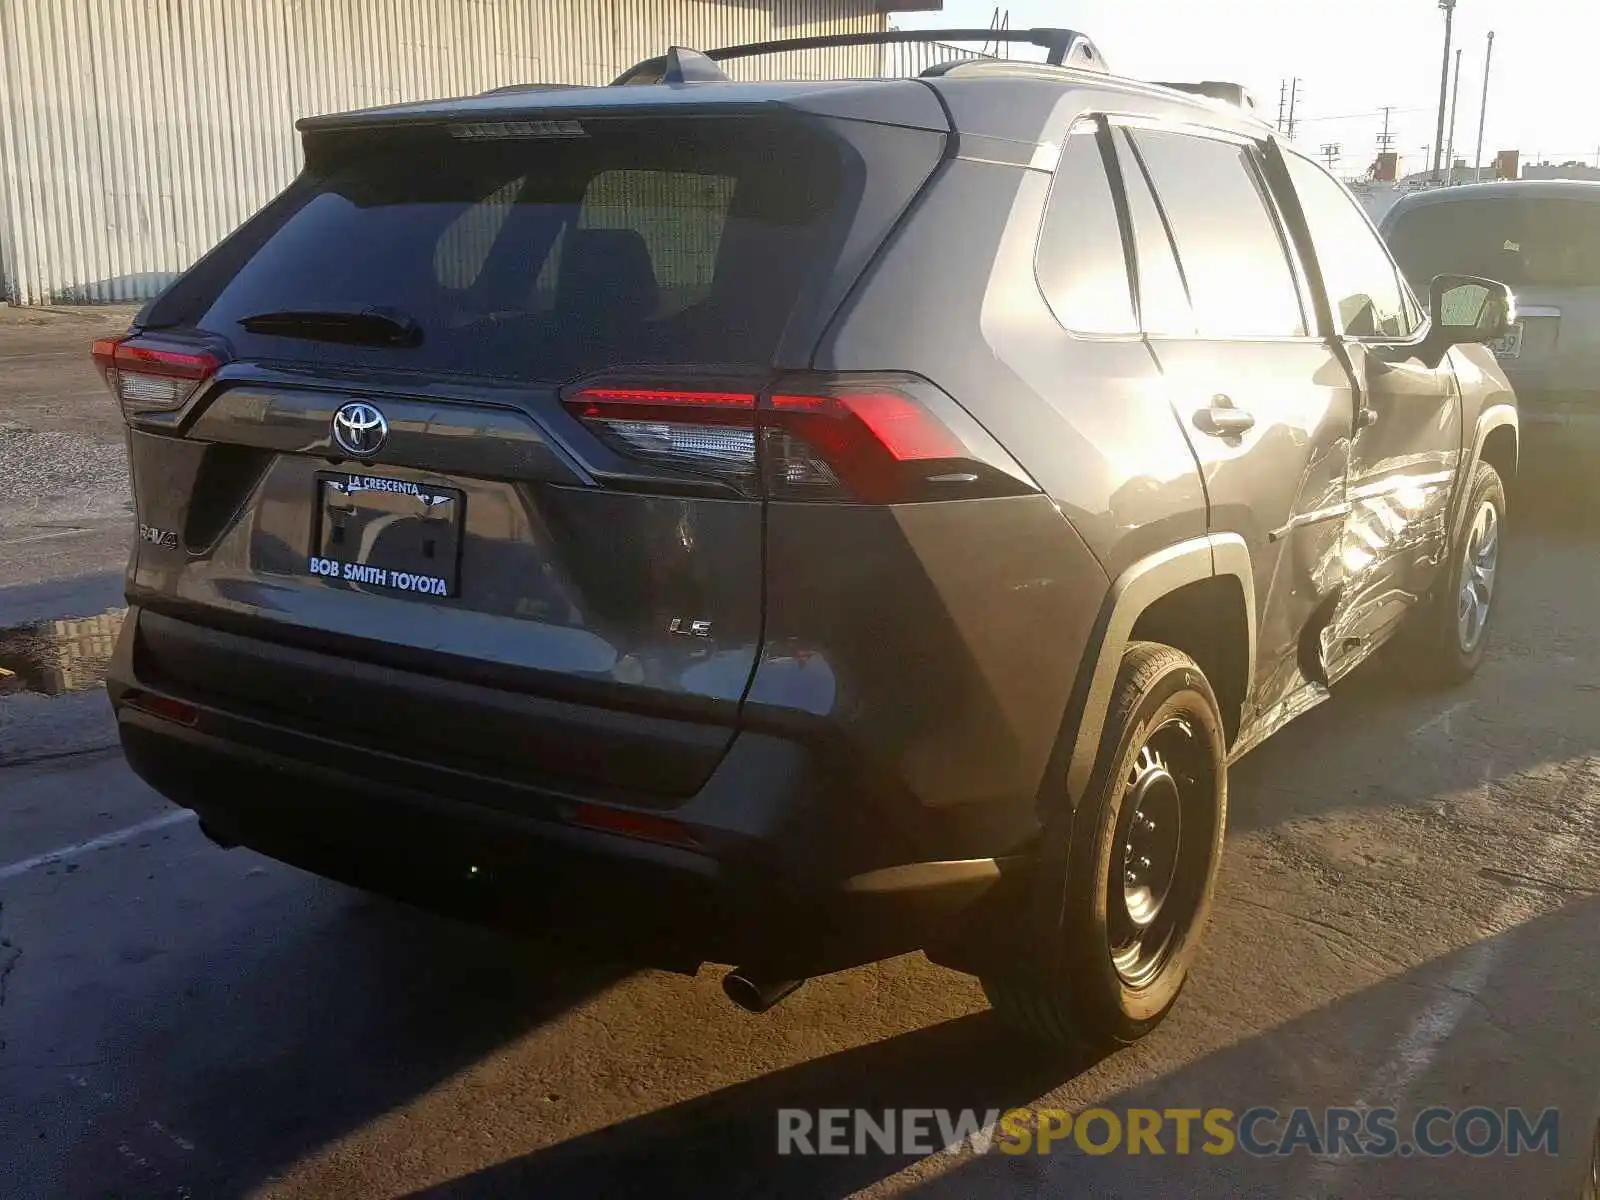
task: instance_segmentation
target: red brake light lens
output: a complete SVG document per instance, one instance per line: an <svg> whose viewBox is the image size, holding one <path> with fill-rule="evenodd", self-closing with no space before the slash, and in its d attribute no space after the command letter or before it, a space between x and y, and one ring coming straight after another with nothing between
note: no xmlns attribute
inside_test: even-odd
<svg viewBox="0 0 1600 1200"><path fill-rule="evenodd" d="M171 698L138 691L130 691L123 697L127 705L169 721L191 727L198 723L199 711L193 705Z"/></svg>
<svg viewBox="0 0 1600 1200"><path fill-rule="evenodd" d="M738 392L589 387L577 392L570 402L585 409L585 415L603 417L621 407L636 408L694 408L740 410L754 410L757 397L752 393Z"/></svg>
<svg viewBox="0 0 1600 1200"><path fill-rule="evenodd" d="M120 402L126 415L171 411L181 407L222 365L222 359L209 352L143 343L136 337L102 338L93 343L91 354L108 387Z"/></svg>
<svg viewBox="0 0 1600 1200"><path fill-rule="evenodd" d="M664 387L590 385L566 396L566 406L610 446L627 457L719 478L747 495L786 500L851 501L875 504L1007 494L1036 490L1023 473L977 424L931 384L916 378L851 377L789 376L775 392Z"/></svg>
<svg viewBox="0 0 1600 1200"><path fill-rule="evenodd" d="M772 398L772 407L787 418L813 416L860 424L889 455L898 462L964 457L968 451L961 441L925 408L904 393L882 390L857 392L845 391L836 395L822 396L776 394ZM859 430L851 430L851 434L859 436Z"/></svg>
<svg viewBox="0 0 1600 1200"><path fill-rule="evenodd" d="M575 824L592 829L647 841L690 848L698 848L699 844L684 824L675 820L651 814L581 802L569 810L569 819Z"/></svg>

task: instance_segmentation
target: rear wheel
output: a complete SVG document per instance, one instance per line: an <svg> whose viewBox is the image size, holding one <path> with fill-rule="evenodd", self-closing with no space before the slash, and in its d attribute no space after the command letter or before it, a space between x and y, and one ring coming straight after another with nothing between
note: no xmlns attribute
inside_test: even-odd
<svg viewBox="0 0 1600 1200"><path fill-rule="evenodd" d="M1226 819L1226 761L1221 717L1211 687L1193 660L1170 646L1134 642L1124 656L1090 787L1072 815L1064 818L1056 837L1071 836L1063 870L1042 867L1032 944L1039 948L1030 960L983 978L984 989L999 1016L1034 1037L1062 1046L1091 1047L1131 1043L1155 1027L1178 999L1210 909Z"/></svg>
<svg viewBox="0 0 1600 1200"><path fill-rule="evenodd" d="M1504 547L1506 504L1504 486L1496 469L1482 461L1476 466L1461 531L1452 548L1449 570L1433 596L1411 618L1404 645L1409 665L1424 682L1447 685L1463 682L1475 673L1484 656Z"/></svg>

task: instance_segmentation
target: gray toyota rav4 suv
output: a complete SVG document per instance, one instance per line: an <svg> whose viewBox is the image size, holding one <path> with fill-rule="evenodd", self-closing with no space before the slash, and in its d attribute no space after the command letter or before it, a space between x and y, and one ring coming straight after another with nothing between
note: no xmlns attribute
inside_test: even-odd
<svg viewBox="0 0 1600 1200"><path fill-rule="evenodd" d="M1390 638L1434 678L1465 678L1483 657L1519 431L1513 395L1485 342L1507 332L1511 299L1497 282L1443 276L1420 304L1347 190L1278 140L1228 84L1158 85L1112 76L1086 38L1041 30L1051 63L956 62L908 79L739 83L715 64L795 44L670 52L605 87L536 87L303 120L304 170L291 186L94 352L126 418L140 525L110 688L128 761L223 845L242 844L340 880L671 969L735 962L728 994L760 1012L807 977L913 949L980 977L1001 1015L1045 1040L1117 1044L1151 1030L1178 997L1208 912L1224 836L1228 764L1301 712Z"/></svg>

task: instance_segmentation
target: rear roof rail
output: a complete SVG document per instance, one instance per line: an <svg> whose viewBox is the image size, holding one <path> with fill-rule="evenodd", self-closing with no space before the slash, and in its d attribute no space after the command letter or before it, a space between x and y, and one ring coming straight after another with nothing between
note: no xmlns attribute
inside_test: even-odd
<svg viewBox="0 0 1600 1200"><path fill-rule="evenodd" d="M1220 101L1232 105L1252 114L1256 113L1257 105L1253 94L1241 84L1223 81L1173 82L1155 81L1157 86L1163 87Z"/></svg>
<svg viewBox="0 0 1600 1200"><path fill-rule="evenodd" d="M940 42L1015 43L1037 45L1047 50L1047 64L1106 72L1107 68L1098 49L1085 34L1071 29L1043 27L1021 30L974 28L903 30L793 38L723 47L701 52L673 46L667 54L637 63L612 82L614 86L620 85L727 80L725 73L710 74L705 66L729 60L806 50L841 47Z"/></svg>
<svg viewBox="0 0 1600 1200"><path fill-rule="evenodd" d="M484 96L488 96L527 92L558 90L570 90L583 87L586 85L567 83L520 83L498 86L487 90L478 94Z"/></svg>

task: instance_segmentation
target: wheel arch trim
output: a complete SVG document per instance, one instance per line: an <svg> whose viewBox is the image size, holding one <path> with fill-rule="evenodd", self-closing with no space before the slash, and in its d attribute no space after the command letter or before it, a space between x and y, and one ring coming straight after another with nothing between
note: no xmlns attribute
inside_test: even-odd
<svg viewBox="0 0 1600 1200"><path fill-rule="evenodd" d="M1247 643L1246 681L1254 679L1256 648L1256 611L1250 551L1240 534L1224 533L1206 535L1175 544L1137 561L1117 577L1105 602L1099 638L1067 766L1066 783L1069 800L1075 806L1085 793L1098 753L1108 707L1121 662L1140 616L1157 600L1189 584L1224 575L1239 580L1245 608Z"/></svg>
<svg viewBox="0 0 1600 1200"><path fill-rule="evenodd" d="M1490 435L1498 429L1510 427L1516 440L1517 468L1520 471L1520 426L1518 409L1513 403L1497 402L1484 408L1478 416L1475 425L1472 455L1463 461L1459 473L1459 482L1450 512L1449 536L1451 540L1448 549L1449 553L1455 553L1454 539L1460 534L1462 523L1465 519L1477 465L1483 461L1483 452Z"/></svg>
<svg viewBox="0 0 1600 1200"><path fill-rule="evenodd" d="M1514 404L1501 402L1486 407L1479 415L1476 422L1473 462L1481 461L1483 450L1490 434L1499 428L1510 427L1516 439L1518 460L1518 467L1520 467L1520 431L1518 410Z"/></svg>

